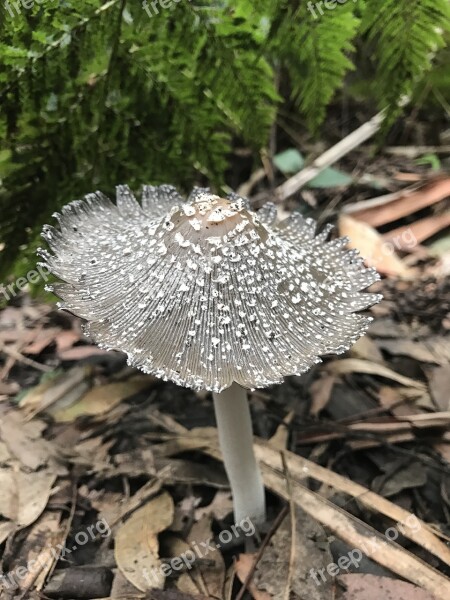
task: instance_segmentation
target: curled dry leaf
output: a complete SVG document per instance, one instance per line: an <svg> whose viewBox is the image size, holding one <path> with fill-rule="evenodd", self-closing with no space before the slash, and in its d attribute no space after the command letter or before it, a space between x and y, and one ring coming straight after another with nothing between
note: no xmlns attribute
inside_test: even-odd
<svg viewBox="0 0 450 600"><path fill-rule="evenodd" d="M359 250L367 265L376 268L378 272L390 276L409 277L413 275L413 270L407 267L397 255L392 245L387 243L385 239L372 227L368 224L357 220L347 215L343 214L339 218L339 231L341 236L347 236L350 238L349 247Z"/></svg>
<svg viewBox="0 0 450 600"><path fill-rule="evenodd" d="M174 515L174 506L172 498L168 493L164 492L151 500L139 509L134 512L131 516L119 529L115 539L115 559L120 570L127 580L143 593L153 588L164 588L165 575L160 571L161 563L159 556L159 547L158 534L171 525Z"/></svg>

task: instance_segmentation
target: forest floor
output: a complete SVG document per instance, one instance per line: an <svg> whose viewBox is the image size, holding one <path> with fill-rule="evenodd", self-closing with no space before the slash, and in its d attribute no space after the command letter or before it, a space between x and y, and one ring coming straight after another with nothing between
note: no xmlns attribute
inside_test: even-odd
<svg viewBox="0 0 450 600"><path fill-rule="evenodd" d="M340 165L356 165L347 182L331 171L322 185L305 189L286 204L286 211L301 207L321 222L331 221L384 277L374 287L385 299L370 310L375 319L368 333L346 355L328 358L301 377L289 377L282 385L249 393L256 438L255 446L267 489L269 521L258 539L250 522L233 527L231 500L218 448L211 397L145 376L127 366L124 354L100 350L82 335L80 320L22 292L0 312L0 514L1 598L112 599L152 599L229 598L334 600L443 600L450 597L450 247L448 202L450 179L405 155L386 154L375 161L356 151ZM288 172L287 162L299 157L281 157L280 165ZM253 181L245 187L252 194Z"/></svg>

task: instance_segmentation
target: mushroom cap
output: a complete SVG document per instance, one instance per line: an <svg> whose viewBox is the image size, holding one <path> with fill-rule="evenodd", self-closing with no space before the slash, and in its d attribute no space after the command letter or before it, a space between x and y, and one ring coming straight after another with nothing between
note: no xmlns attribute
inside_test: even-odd
<svg viewBox="0 0 450 600"><path fill-rule="evenodd" d="M126 185L117 187L117 205L99 192L69 204L58 214L59 228L44 226L43 235L52 251L40 250L45 266L63 282L50 287L63 301L59 306L86 320L85 332L102 347L126 352L130 364L148 373L183 386L220 392L234 381L248 388L262 387L281 382L284 376L302 373L320 361L320 355L345 352L366 331L371 318L356 313L379 301L382 296L360 292L379 278L374 269L366 269L356 250L346 251L347 238L327 240L330 228L315 236L316 223L296 213L279 222L275 206L269 203L256 213L250 210L248 201L233 194L224 199L214 195L207 189L195 188L186 202L171 185L157 186L144 186L140 204Z"/></svg>

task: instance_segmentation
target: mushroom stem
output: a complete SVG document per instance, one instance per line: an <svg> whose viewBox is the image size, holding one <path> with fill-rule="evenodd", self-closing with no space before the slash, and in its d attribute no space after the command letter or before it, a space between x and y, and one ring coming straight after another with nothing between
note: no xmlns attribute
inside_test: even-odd
<svg viewBox="0 0 450 600"><path fill-rule="evenodd" d="M223 455L225 467L231 487L233 498L235 523L238 524L248 517L255 525L264 523L266 519L265 494L261 473L256 461L253 449L253 436L250 410L246 390L234 382L230 387L219 393L213 393L214 403L220 447Z"/></svg>

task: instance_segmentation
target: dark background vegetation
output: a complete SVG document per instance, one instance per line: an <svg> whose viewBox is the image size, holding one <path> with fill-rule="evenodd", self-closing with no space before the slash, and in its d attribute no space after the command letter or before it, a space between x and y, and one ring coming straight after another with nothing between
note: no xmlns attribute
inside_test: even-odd
<svg viewBox="0 0 450 600"><path fill-rule="evenodd" d="M33 262L41 227L60 206L98 188L111 195L116 184L125 182L137 190L144 183L172 182L187 192L192 184L209 184L220 190L235 187L261 165L261 158L289 145L298 147L321 139L329 145L385 107L388 115L379 143L387 140L405 143L412 135L405 121L399 121L402 101L409 100L402 113L408 116L426 113L427 126L423 141L432 143L445 126L450 77L445 46L449 33L448 0L360 0L337 5L314 20L306 2L293 0L215 0L211 2L182 0L150 18L139 2L127 0L48 0L27 10L19 4L12 17L2 0L0 29L0 281L23 274Z"/></svg>

